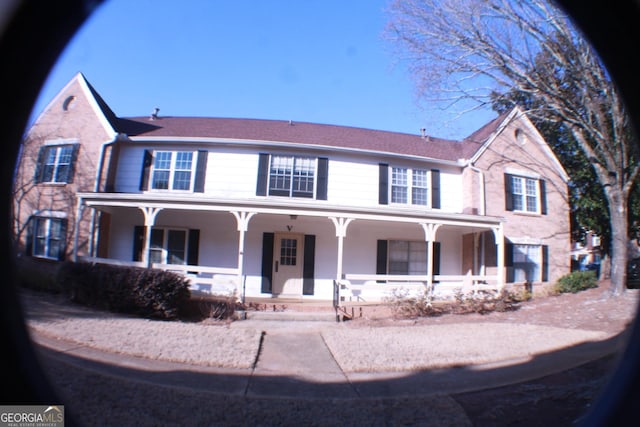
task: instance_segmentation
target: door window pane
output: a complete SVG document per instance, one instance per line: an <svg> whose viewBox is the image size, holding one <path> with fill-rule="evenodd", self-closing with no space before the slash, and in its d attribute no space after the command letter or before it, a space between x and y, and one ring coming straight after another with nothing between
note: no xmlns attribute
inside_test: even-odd
<svg viewBox="0 0 640 427"><path fill-rule="evenodd" d="M286 265L295 266L297 257L297 239L286 238L282 238L280 248L280 265Z"/></svg>

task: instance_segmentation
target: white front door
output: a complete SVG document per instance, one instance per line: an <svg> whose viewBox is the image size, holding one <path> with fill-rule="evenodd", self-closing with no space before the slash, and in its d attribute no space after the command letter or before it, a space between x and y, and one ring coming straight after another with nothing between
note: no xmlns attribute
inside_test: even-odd
<svg viewBox="0 0 640 427"><path fill-rule="evenodd" d="M274 296L293 297L298 297L302 296L303 274L304 235L300 234L284 233L276 233L274 241L274 252L273 281L272 292Z"/></svg>

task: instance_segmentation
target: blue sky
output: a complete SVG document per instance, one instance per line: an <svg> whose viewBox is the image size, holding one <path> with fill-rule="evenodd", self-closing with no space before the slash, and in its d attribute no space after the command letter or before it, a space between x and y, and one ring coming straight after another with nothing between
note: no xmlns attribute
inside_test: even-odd
<svg viewBox="0 0 640 427"><path fill-rule="evenodd" d="M149 115L155 106L160 108L160 115L234 117L291 120L370 128L418 134L423 126L431 136L460 139L495 117L491 111L456 118L459 112L417 102L414 86L405 66L392 52L392 46L383 38L388 0L187 0L178 2L165 0L111 0L96 10L68 46L53 69L34 108L34 115L39 114L49 100L80 70L120 117Z"/></svg>

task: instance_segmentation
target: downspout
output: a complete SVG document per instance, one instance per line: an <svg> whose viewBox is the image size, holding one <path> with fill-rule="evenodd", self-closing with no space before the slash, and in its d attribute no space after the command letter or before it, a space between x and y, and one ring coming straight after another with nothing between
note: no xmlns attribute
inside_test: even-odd
<svg viewBox="0 0 640 427"><path fill-rule="evenodd" d="M125 139L126 139L126 135L121 133L116 133L113 140L105 142L101 145L98 163L98 167L96 171L96 176L94 186L94 192L97 193L100 191L100 183L104 170L104 160L106 149L116 143ZM96 234L96 219L97 213L95 209L92 209L92 214L90 222L89 249L89 256L95 257L97 253L97 250L95 246Z"/></svg>
<svg viewBox="0 0 640 427"><path fill-rule="evenodd" d="M481 200L480 206L480 210L479 214L483 216L486 215L486 204L485 183L485 179L484 172L480 169L474 166L469 161L468 167L473 171L479 174L480 179L479 180L479 188Z"/></svg>

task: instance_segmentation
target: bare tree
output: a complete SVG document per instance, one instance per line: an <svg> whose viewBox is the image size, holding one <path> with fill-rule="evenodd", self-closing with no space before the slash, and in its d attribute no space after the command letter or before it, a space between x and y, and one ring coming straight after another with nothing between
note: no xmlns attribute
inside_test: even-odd
<svg viewBox="0 0 640 427"><path fill-rule="evenodd" d="M537 109L526 112L539 120L560 121L566 125L593 166L604 189L610 212L612 265L611 278L611 294L618 295L625 291L628 235L628 202L630 193L640 170L638 150L622 100L611 78L597 55L560 9L543 0L510 1L506 0L396 0L391 6L388 33L400 49L402 57L409 60L410 70L416 79L421 96L433 101L446 101L452 104L472 100L475 106L489 105L496 96L515 89L539 101Z"/></svg>

